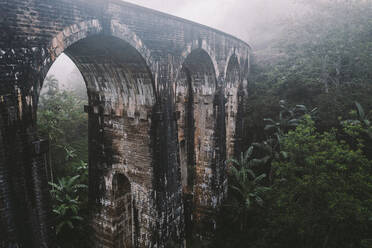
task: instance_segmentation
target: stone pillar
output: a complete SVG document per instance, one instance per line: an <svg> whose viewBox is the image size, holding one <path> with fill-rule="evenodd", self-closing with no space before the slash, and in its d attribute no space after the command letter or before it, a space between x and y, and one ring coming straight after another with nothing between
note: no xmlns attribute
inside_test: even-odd
<svg viewBox="0 0 372 248"><path fill-rule="evenodd" d="M225 96L225 84L221 76L218 81L218 86L216 91L215 102L215 112L216 119L215 132L215 155L214 159L215 169L214 174L215 176L212 182L212 188L215 193L215 198L216 204L214 207L218 209L226 195L227 191L227 173L226 169L227 149L229 145L226 141L227 133L227 128L231 128L226 121L226 108L227 100Z"/></svg>
<svg viewBox="0 0 372 248"><path fill-rule="evenodd" d="M0 128L1 132L0 141L1 146L0 173L5 187L0 190L1 211L0 216L0 230L4 230L5 235L0 235L0 245L7 247L13 246L28 247L52 247L50 237L52 236L47 215L50 211L48 207L49 193L44 171L45 165L42 159L43 154L34 150L37 143L36 120L36 107L38 90L42 79L41 65L47 55L45 49L38 47L29 48L21 39L16 42L4 43L0 51L0 113L1 117Z"/></svg>
<svg viewBox="0 0 372 248"><path fill-rule="evenodd" d="M235 124L236 126L235 140L234 151L234 155L235 157L239 157L242 151L243 152L244 152L245 140L243 140L243 137L247 137L246 133L244 132L247 132L246 128L246 124L244 118L244 113L246 113L247 99L248 95L247 86L247 80L243 79L242 83L240 84L239 85L237 93L237 108Z"/></svg>
<svg viewBox="0 0 372 248"><path fill-rule="evenodd" d="M176 104L178 116L178 135L179 141L185 214L186 232L186 236L188 241L198 236L202 238L206 238L211 237L216 225L216 221L213 217L224 197L226 178L225 172L226 144L225 99L223 77L216 78L215 68L210 56L203 49L199 48L192 51L187 57L180 67L181 68L176 83Z"/></svg>
<svg viewBox="0 0 372 248"><path fill-rule="evenodd" d="M176 121L177 115L174 102L174 94L173 90L174 78L173 71L174 64L171 56L165 56L159 62L157 82L157 103L154 109L153 115L154 145L154 179L155 201L157 212L157 225L154 231L156 232L156 242L159 247L183 247L184 231L181 179L178 149L177 128Z"/></svg>
<svg viewBox="0 0 372 248"><path fill-rule="evenodd" d="M32 159L31 166L32 185L35 210L31 215L33 226L38 226L39 228L33 229L34 237L37 238L37 242L35 242L39 245L34 247L48 248L53 247L54 243L54 231L51 227L53 226L53 221L51 207L49 198L50 198L48 181L47 170L48 163L47 161L49 145L47 140L39 140L39 139L32 142L31 146L29 151Z"/></svg>
<svg viewBox="0 0 372 248"><path fill-rule="evenodd" d="M0 233L2 234L0 237L0 247L11 247L21 244L17 232L15 220L14 203L11 197L12 192L10 186L11 186L10 181L10 174L8 164L9 160L5 154L10 151L8 150L5 144L8 141L4 139L3 131L4 133L4 128L1 128L0 131ZM3 99L1 106L0 125L5 125L4 120L4 116L7 116L7 109Z"/></svg>

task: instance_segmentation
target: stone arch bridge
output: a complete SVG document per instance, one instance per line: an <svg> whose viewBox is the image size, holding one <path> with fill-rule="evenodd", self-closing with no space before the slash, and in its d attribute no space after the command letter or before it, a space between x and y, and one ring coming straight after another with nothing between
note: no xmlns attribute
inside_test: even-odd
<svg viewBox="0 0 372 248"><path fill-rule="evenodd" d="M89 105L85 109L89 117L89 203L91 207L92 247L184 247L184 240L201 225L206 230L213 230L215 223L209 213L218 208L226 193L226 170L224 162L238 147L240 120L239 102L246 93L250 48L246 43L232 36L205 26L159 12L117 0L0 0L0 239L0 247L53 247L54 234L45 168L46 164L47 142L39 139L36 126L36 114L38 99L44 78L55 59L63 52L71 58L82 73L88 91Z"/></svg>

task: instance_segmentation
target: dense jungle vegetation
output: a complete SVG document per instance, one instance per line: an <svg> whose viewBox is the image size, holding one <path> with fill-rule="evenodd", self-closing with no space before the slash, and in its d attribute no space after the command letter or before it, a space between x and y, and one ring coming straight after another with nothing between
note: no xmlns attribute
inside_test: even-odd
<svg viewBox="0 0 372 248"><path fill-rule="evenodd" d="M372 0L349 0L328 1L314 0L301 3L310 8L301 16L286 20L270 46L254 53L248 85L248 96L244 101L243 136L241 144L244 149L236 152L236 157L226 161L229 172L229 197L216 215L218 220L215 238L201 242L195 247L222 247L281 248L296 247L309 248L372 247L372 126L371 122L372 96ZM87 153L87 116L83 112L83 106L87 101L86 97L67 90L60 89L54 77L48 77L45 84L47 89L41 97L38 113L38 123L41 134L50 140L50 154L48 170L58 242L61 247L89 247L83 243L89 228L86 224L87 213Z"/></svg>
<svg viewBox="0 0 372 248"><path fill-rule="evenodd" d="M219 214L219 225L213 247L306 247L310 248L329 247L372 247L372 126L370 121L372 105L372 1L341 1L308 1L303 4L311 6L310 10L302 16L287 21L273 45L265 50L256 52L255 60L252 64L247 98L245 104L243 127L244 135L242 142L244 153L229 161L229 196Z"/></svg>
<svg viewBox="0 0 372 248"><path fill-rule="evenodd" d="M89 247L87 241L89 230L89 226L87 221L88 215L88 169L87 165L88 159L88 124L87 115L84 111L84 105L87 105L87 94L82 90L71 90L60 88L58 81L52 74L45 79L42 93L40 96L38 107L38 127L40 135L49 140L48 177L56 226L55 228L58 244L62 247ZM82 83L81 88L86 87Z"/></svg>

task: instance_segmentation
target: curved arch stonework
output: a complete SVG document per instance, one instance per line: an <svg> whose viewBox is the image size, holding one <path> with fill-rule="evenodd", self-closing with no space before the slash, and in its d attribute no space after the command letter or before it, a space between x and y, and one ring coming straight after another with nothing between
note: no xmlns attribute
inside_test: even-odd
<svg viewBox="0 0 372 248"><path fill-rule="evenodd" d="M151 52L146 46L142 40L133 32L131 31L127 25L123 24L118 20L111 20L110 30L110 34L127 42L132 46L139 52L146 62L148 67L150 68L153 73L155 70L155 64L151 56Z"/></svg>
<svg viewBox="0 0 372 248"><path fill-rule="evenodd" d="M226 78L228 70L229 64L230 60L231 62L232 57L235 57L237 60L240 67L241 67L242 63L241 62L241 58L242 56L236 51L237 50L232 48L229 53L227 57L227 58L224 68L224 77Z"/></svg>
<svg viewBox="0 0 372 248"><path fill-rule="evenodd" d="M63 51L71 45L81 40L90 36L102 34L104 30L100 20L96 19L92 19L92 20L80 22L66 27L60 32L52 38L47 50L49 51L50 56L45 59L43 64L48 67L44 70L43 77L45 77L47 73L50 66ZM119 38L128 43L138 51L146 62L149 68L153 68L154 63L151 57L151 52L145 45L141 39L133 32L129 29L127 25L123 24L118 20L111 20L110 25L109 35Z"/></svg>
<svg viewBox="0 0 372 248"><path fill-rule="evenodd" d="M50 57L51 61L46 61L47 63L52 62L68 47L74 43L89 36L99 34L103 31L103 27L98 19L93 19L88 21L84 21L76 24L73 24L65 28L55 36L52 39L49 46Z"/></svg>
<svg viewBox="0 0 372 248"><path fill-rule="evenodd" d="M182 66L187 58L194 50L201 49L208 54L209 57L212 62L214 68L216 79L220 74L215 53L207 42L206 40L193 40L195 41L185 44L185 47L181 55L180 63L181 67L179 67L176 74L176 79L182 68Z"/></svg>
<svg viewBox="0 0 372 248"><path fill-rule="evenodd" d="M249 56L251 49L248 44L226 33L176 17L117 0L20 0L9 2L1 12L0 27L4 35L0 36L0 174L2 189L0 193L0 245L36 248L43 247L53 247L55 238L49 203L49 196L44 157L48 152L47 143L39 139L36 124L36 111L39 93L44 79L51 65L62 52L66 53L75 63L84 77L89 97L89 105L86 109L89 117L89 201L95 208L91 222L96 238L92 239L94 247L112 248L128 242L134 247L168 247L173 243L182 248L189 229L195 228L187 222L192 216L200 220L212 210L218 208L225 194L226 186L226 173L223 162L231 151L231 139L235 123L240 122L229 117L239 112L239 102L235 101L225 104L229 94L226 85L232 85L235 91L237 82L231 84L228 65L233 55L237 57L240 69L241 90L245 94L249 68ZM185 135L185 112L192 113L189 126L196 128L193 137L189 139L190 149L186 151L191 157L195 156L195 179L193 187L183 189L182 184L184 177L181 146ZM132 216L110 215L116 212L116 206L129 204L129 198L116 201L112 194L114 177L118 174L123 175L130 183L122 195L130 196ZM126 220L134 226L130 235L112 231L117 229L114 218ZM187 193L191 193L194 208L191 212L187 210ZM212 217L206 224L213 230L215 222ZM202 54L198 63L195 52Z"/></svg>

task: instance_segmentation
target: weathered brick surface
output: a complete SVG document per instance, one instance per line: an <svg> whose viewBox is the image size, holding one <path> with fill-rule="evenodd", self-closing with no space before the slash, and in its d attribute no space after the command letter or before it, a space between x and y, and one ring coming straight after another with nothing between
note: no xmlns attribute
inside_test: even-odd
<svg viewBox="0 0 372 248"><path fill-rule="evenodd" d="M242 76L240 71L238 58L234 55L230 57L227 68L225 82L225 95L227 103L226 104L226 125L230 128L226 129L227 133L226 132L227 140L227 157L230 158L234 156L235 147L236 119L238 111L237 112L239 103L238 100L238 95L239 87L242 87L242 82L241 78Z"/></svg>
<svg viewBox="0 0 372 248"><path fill-rule="evenodd" d="M59 54L65 52L77 65L86 82L89 100L89 200L92 207L93 243L94 247L121 247L129 242L132 247L163 247L175 243L181 247L187 234L185 230L194 228L208 218L210 212L218 207L226 192L226 171L224 160L238 149L239 143L234 141L240 131L239 96L246 93L250 49L247 44L225 33L179 18L117 0L0 0L0 203L0 247L53 247L53 234L48 201L48 190L42 154L34 151L38 139L36 127L36 109L41 86L48 70ZM213 229L213 219L205 223Z"/></svg>

